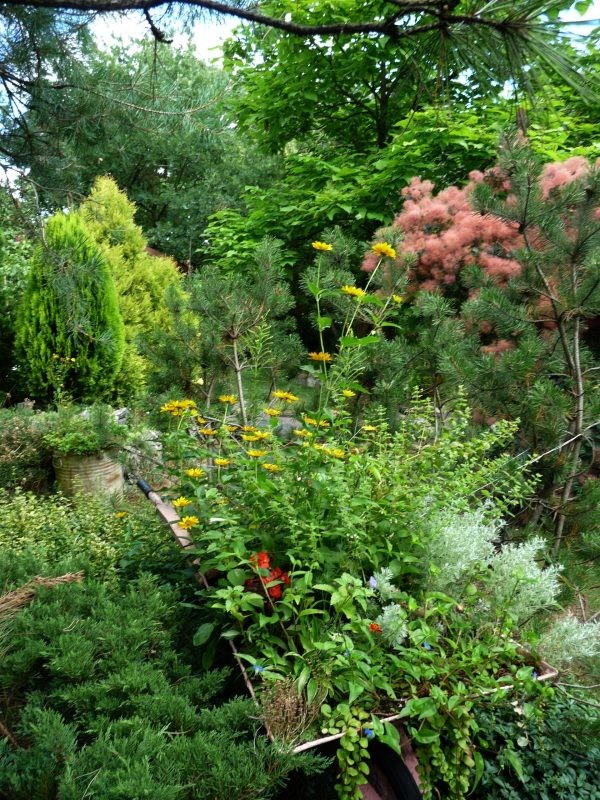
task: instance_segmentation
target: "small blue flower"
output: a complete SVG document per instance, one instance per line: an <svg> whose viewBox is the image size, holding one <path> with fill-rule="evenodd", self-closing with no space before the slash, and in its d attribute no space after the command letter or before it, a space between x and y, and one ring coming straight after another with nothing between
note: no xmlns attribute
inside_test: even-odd
<svg viewBox="0 0 600 800"><path fill-rule="evenodd" d="M532 678L533 680L537 680L538 678L538 674L534 669L532 672Z"/></svg>
<svg viewBox="0 0 600 800"><path fill-rule="evenodd" d="M350 655L350 652L347 648L344 652L344 656L347 657Z"/></svg>
<svg viewBox="0 0 600 800"><path fill-rule="evenodd" d="M422 643L422 645L426 650L430 651L433 649L431 645L426 641Z"/></svg>
<svg viewBox="0 0 600 800"><path fill-rule="evenodd" d="M369 579L368 583L370 587L370 588L374 589L377 588L378 583L374 576L371 576Z"/></svg>
<svg viewBox="0 0 600 800"><path fill-rule="evenodd" d="M364 729L363 727L363 732L368 740L373 739L375 735L373 729L366 727Z"/></svg>
<svg viewBox="0 0 600 800"><path fill-rule="evenodd" d="M252 664L252 668L255 673L260 673L264 671L265 667L258 664L254 664L253 666Z"/></svg>

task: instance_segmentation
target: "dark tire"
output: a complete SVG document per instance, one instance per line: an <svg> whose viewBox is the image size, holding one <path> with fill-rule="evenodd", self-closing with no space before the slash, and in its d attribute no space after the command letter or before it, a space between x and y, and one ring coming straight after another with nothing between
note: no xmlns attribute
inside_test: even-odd
<svg viewBox="0 0 600 800"><path fill-rule="evenodd" d="M401 757L385 745L379 742L374 741L369 745L370 759L370 771L368 784L363 788L363 794L367 800L422 800L422 795L411 773L404 763Z"/></svg>

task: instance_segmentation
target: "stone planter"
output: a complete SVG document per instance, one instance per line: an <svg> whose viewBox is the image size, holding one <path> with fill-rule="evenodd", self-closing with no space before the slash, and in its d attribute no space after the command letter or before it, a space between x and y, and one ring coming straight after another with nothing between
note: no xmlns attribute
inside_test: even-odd
<svg viewBox="0 0 600 800"><path fill-rule="evenodd" d="M124 476L121 464L111 458L109 454L105 452L89 455L63 454L54 454L53 463L57 483L62 492L68 496L73 496L79 492L91 494L109 494L122 492L124 484Z"/></svg>

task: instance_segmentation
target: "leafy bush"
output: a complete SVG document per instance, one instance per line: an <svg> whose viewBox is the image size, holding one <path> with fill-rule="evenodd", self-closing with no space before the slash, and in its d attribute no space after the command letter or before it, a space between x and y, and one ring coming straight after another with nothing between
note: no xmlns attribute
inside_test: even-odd
<svg viewBox="0 0 600 800"><path fill-rule="evenodd" d="M195 673L188 654L175 648L184 621L173 590L158 586L154 580L141 576L124 590L92 581L38 591L35 601L11 622L11 647L3 660L0 702L2 718L18 747L7 738L0 741L0 797L4 800L50 800L54 798L113 800L146 797L168 800L269 798L284 782L286 774L297 765L316 770L323 761L312 756L295 758L276 749L258 734L252 701L233 699L216 708L210 708L230 675L227 670ZM0 582L6 584L23 565L14 569L1 568Z"/></svg>
<svg viewBox="0 0 600 800"><path fill-rule="evenodd" d="M19 308L16 325L16 345L21 379L34 398L45 401L52 400L57 392L68 394L72 399L93 401L109 398L113 390L114 380L122 362L124 346L124 328L118 305L115 287L106 259L92 238L79 213L53 215L46 223L44 244L37 247L33 257L28 283Z"/></svg>
<svg viewBox="0 0 600 800"><path fill-rule="evenodd" d="M46 428L44 415L27 408L20 409L0 409L0 488L6 489L20 487L25 490L45 491L52 482L51 454L43 439Z"/></svg>
<svg viewBox="0 0 600 800"><path fill-rule="evenodd" d="M161 553L167 562L173 558L169 555L174 549L168 531L160 525L151 507L139 505L129 512L117 511L101 499L86 495L68 499L61 496L40 497L17 489L13 492L0 490L0 546L4 551L19 554L27 552L50 564L71 560L74 565L85 563L90 574L110 578L122 562L151 563L156 565Z"/></svg>
<svg viewBox="0 0 600 800"><path fill-rule="evenodd" d="M344 395L343 373L322 362L321 396L330 404L298 419L290 441L274 433L281 413L299 400L291 391L275 390L264 414L272 425L240 425L231 410L237 404L234 395L221 396L222 418L209 424L192 400L172 400L162 407L171 416L173 430L164 440L179 480L174 504L180 511L180 526L190 531L201 553L204 569L214 569L222 574L216 586L202 592L203 621L194 637L208 661L219 637L239 637L242 656L264 687L263 716L277 736L289 742L315 734L316 716L328 734L338 730L345 732L340 752L340 798L357 798L357 785L364 779L367 728L394 745L393 729L379 722L378 714L398 710L399 697L406 703L402 713L419 753L425 793L429 798L436 787L460 799L468 791L473 694L531 678L531 665L518 669L523 660L508 638L511 628L504 599L497 621L478 628L480 615L476 595L465 600L428 590L424 566L430 534L427 518L445 511L465 512L498 491L496 506L507 508L531 489L531 482L501 448L513 438L515 424L503 422L477 436L470 435L467 409L459 406L436 434L435 415L431 403L416 400L393 435L371 408L370 422L356 425L346 408L357 392L347 389ZM285 702L298 702L301 709L293 721L282 719L275 710Z"/></svg>
<svg viewBox="0 0 600 800"><path fill-rule="evenodd" d="M537 706L531 703L503 703L480 708L477 712L477 721L480 728L477 744L485 760L481 782L471 797L475 800L597 800L600 796L597 779L600 768L600 720L596 711L575 701L558 695Z"/></svg>
<svg viewBox="0 0 600 800"><path fill-rule="evenodd" d="M113 449L124 443L128 435L128 430L124 425L117 423L112 407L95 404L84 410L71 406L60 406L56 415L47 415L46 420L46 432L43 437L44 445L55 453L66 454L87 455Z"/></svg>

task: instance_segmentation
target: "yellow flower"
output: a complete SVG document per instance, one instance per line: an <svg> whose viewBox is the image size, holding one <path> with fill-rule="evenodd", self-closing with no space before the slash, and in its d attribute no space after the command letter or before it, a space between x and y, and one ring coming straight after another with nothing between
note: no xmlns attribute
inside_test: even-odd
<svg viewBox="0 0 600 800"><path fill-rule="evenodd" d="M403 302L403 297L399 295L395 294L392 295L392 299L395 303L399 304Z"/></svg>
<svg viewBox="0 0 600 800"><path fill-rule="evenodd" d="M377 431L377 427L369 424L366 424L361 427L362 431L367 432L373 432Z"/></svg>
<svg viewBox="0 0 600 800"><path fill-rule="evenodd" d="M333 251L333 245L324 242L318 241L312 242L312 246L315 250L320 251Z"/></svg>
<svg viewBox="0 0 600 800"><path fill-rule="evenodd" d="M255 426L247 425L246 425L241 428L242 432L252 433L256 432L258 430Z"/></svg>
<svg viewBox="0 0 600 800"><path fill-rule="evenodd" d="M199 518L195 516L185 516L177 523L182 529L188 530L195 526L199 524Z"/></svg>
<svg viewBox="0 0 600 800"><path fill-rule="evenodd" d="M248 456L252 457L253 458L257 458L265 456L268 452L268 450L259 450L249 449L247 452Z"/></svg>
<svg viewBox="0 0 600 800"><path fill-rule="evenodd" d="M232 433L237 431L238 429L239 431L239 425L227 425L226 427L227 431Z"/></svg>
<svg viewBox="0 0 600 800"><path fill-rule="evenodd" d="M172 505L176 508L182 508L191 505L192 501L186 498L187 497L180 496L179 498L175 499L172 503Z"/></svg>
<svg viewBox="0 0 600 800"><path fill-rule="evenodd" d="M248 442L254 442L258 441L261 437L257 434L242 434L241 437L242 440Z"/></svg>
<svg viewBox="0 0 600 800"><path fill-rule="evenodd" d="M205 424L206 420L201 416L197 410L198 409L191 409L190 411L190 415L195 418L196 422L201 425Z"/></svg>
<svg viewBox="0 0 600 800"><path fill-rule="evenodd" d="M308 425L317 425L317 421L313 418L308 416L304 416L303 419L304 423Z"/></svg>
<svg viewBox="0 0 600 800"><path fill-rule="evenodd" d="M121 519L127 516L128 511L120 511L115 513L115 517L118 519Z"/></svg>
<svg viewBox="0 0 600 800"><path fill-rule="evenodd" d="M185 411L189 411L196 408L196 404L194 400L185 399L183 400L172 400L163 405L160 410L161 412L170 413L174 416L182 416Z"/></svg>
<svg viewBox="0 0 600 800"><path fill-rule="evenodd" d="M328 421L324 420L319 420L318 425L321 428L326 428L330 427L330 423Z"/></svg>
<svg viewBox="0 0 600 800"><path fill-rule="evenodd" d="M342 395L347 398L351 398L356 396L355 392L349 389L343 389L342 391Z"/></svg>
<svg viewBox="0 0 600 800"><path fill-rule="evenodd" d="M320 351L318 352L310 352L308 355L311 360L321 362L329 362L333 359L330 353Z"/></svg>
<svg viewBox="0 0 600 800"><path fill-rule="evenodd" d="M372 246L372 251L378 255L382 256L386 256L395 259L396 257L396 252L394 248L386 242L377 243Z"/></svg>
<svg viewBox="0 0 600 800"><path fill-rule="evenodd" d="M270 463L263 463L261 466L266 470L269 472L273 473L280 472L282 468L278 465Z"/></svg>
<svg viewBox="0 0 600 800"><path fill-rule="evenodd" d="M290 403L296 402L300 399L292 393L288 391L280 390L276 390L272 393L275 398L283 400Z"/></svg>
<svg viewBox="0 0 600 800"><path fill-rule="evenodd" d="M218 397L219 402L226 404L235 404L236 402L236 397L232 394L223 394Z"/></svg>
<svg viewBox="0 0 600 800"><path fill-rule="evenodd" d="M335 448L331 449L327 449L327 453L335 458L339 459L343 459L345 457L345 453L344 450L338 448Z"/></svg>
<svg viewBox="0 0 600 800"><path fill-rule="evenodd" d="M219 466L220 467L224 467L229 466L231 462L230 459L226 458L215 458L214 461L215 465Z"/></svg>
<svg viewBox="0 0 600 800"><path fill-rule="evenodd" d="M204 428L200 428L198 432L206 436L211 436L216 434L218 430L208 427L202 427Z"/></svg>
<svg viewBox="0 0 600 800"><path fill-rule="evenodd" d="M312 433L304 429L293 429L293 434L299 437L304 437L302 438L308 437L313 435Z"/></svg>
<svg viewBox="0 0 600 800"><path fill-rule="evenodd" d="M189 477L194 478L198 478L202 477L205 473L203 469L197 468L190 468L185 470L185 474Z"/></svg>
<svg viewBox="0 0 600 800"><path fill-rule="evenodd" d="M271 438L271 434L269 432L261 431L263 432L260 431L255 434L255 439L258 440L266 440Z"/></svg>
<svg viewBox="0 0 600 800"><path fill-rule="evenodd" d="M349 296L359 299L366 296L366 292L362 289L358 287L349 285L345 285L341 287L341 292Z"/></svg>
<svg viewBox="0 0 600 800"><path fill-rule="evenodd" d="M281 415L283 411L273 408L264 408L264 413L270 417L277 417Z"/></svg>

